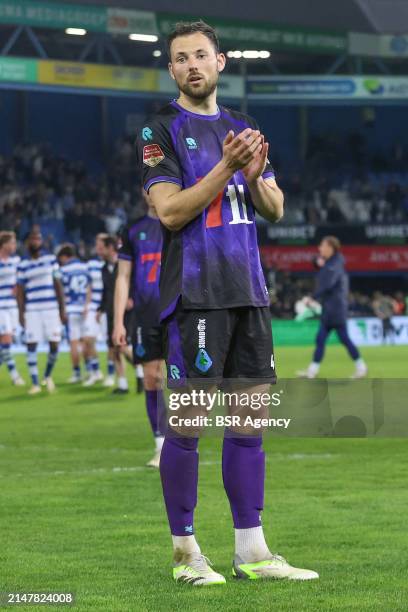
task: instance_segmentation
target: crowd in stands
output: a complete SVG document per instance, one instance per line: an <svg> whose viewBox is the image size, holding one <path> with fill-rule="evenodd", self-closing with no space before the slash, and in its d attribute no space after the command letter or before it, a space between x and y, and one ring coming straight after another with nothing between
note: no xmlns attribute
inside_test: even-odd
<svg viewBox="0 0 408 612"><path fill-rule="evenodd" d="M342 142L335 138L316 136L311 138L302 171L288 175L283 170L281 175L278 167L279 182L285 194L285 215L284 222L288 224L303 224L378 223L395 223L408 221L408 151L398 143L388 152L371 154L361 134L351 134Z"/></svg>
<svg viewBox="0 0 408 612"><path fill-rule="evenodd" d="M47 145L21 145L16 147L11 158L0 157L0 211L1 227L15 231L21 241L33 224L40 224L47 244L51 249L64 240L69 240L79 246L80 251L86 251L93 242L96 234L102 232L115 233L124 224L140 215L141 198L134 147L128 139L123 139L117 146L113 156L106 166L106 172L97 177L92 177L87 171L83 163L69 161L52 153Z"/></svg>
<svg viewBox="0 0 408 612"><path fill-rule="evenodd" d="M48 145L26 144L16 146L12 156L0 158L0 227L15 232L21 242L34 223L41 227L46 247L53 251L63 241L74 242L81 257L88 258L96 234L102 232L114 234L125 224L139 217L143 209L135 150L131 138L123 138L117 144L112 158L106 163L105 172L93 177L82 162L68 160L55 154ZM275 164L280 184L285 194L285 217L283 222L288 224L305 223L316 224L408 222L408 153L399 144L387 155L368 156L363 138L356 134L349 137L342 152L331 138L316 137L311 139L302 172L288 176L280 173L279 162ZM271 308L274 317L293 319L296 301L311 291L311 278L294 279L288 273L271 273L274 277L271 286ZM350 316L369 316L373 314L372 299L368 294L353 291L350 295ZM404 314L407 310L403 296L392 295L398 314Z"/></svg>
<svg viewBox="0 0 408 612"><path fill-rule="evenodd" d="M86 250L97 233L103 231L115 233L120 226L139 215L141 202L135 150L131 138L123 138L117 144L111 159L107 161L104 172L96 176L91 176L83 163L69 161L57 155L46 145L18 145L10 157L0 157L0 215L2 227L14 230L21 239L33 223L39 223L51 244L69 240ZM279 183L285 194L285 224L317 224L408 222L408 152L399 144L387 155L369 155L363 137L352 133L341 146L335 139L319 136L311 137L302 171L287 176L284 167L280 168L279 160L275 160Z"/></svg>

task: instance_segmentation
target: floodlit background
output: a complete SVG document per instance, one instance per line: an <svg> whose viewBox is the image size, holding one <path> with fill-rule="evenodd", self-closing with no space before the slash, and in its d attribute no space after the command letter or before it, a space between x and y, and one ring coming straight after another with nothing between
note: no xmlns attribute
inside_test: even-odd
<svg viewBox="0 0 408 612"><path fill-rule="evenodd" d="M259 220L259 239L271 303L278 375L289 379L310 360L318 320L304 316L301 299L313 289L316 246L323 235L334 234L341 239L351 282L349 332L362 351L372 378L406 378L408 351L408 132L406 128L408 97L408 4L397 0L348 0L335 4L320 0L228 1L214 3L123 0L119 2L0 0L0 230L15 230L22 254L24 237L32 224L38 224L51 251L67 240L75 243L84 260L93 254L95 234L104 230L112 234L141 214L139 170L135 160L134 139L145 118L177 94L167 72L165 38L174 21L202 18L217 28L228 63L219 88L219 103L255 116L270 144L270 156L286 201L285 219L275 227ZM143 468L152 446L142 395L114 398L104 388L68 387L69 355L62 355L55 369L56 395L27 398L25 390L10 388L4 364L0 372L0 451L2 492L1 519L6 528L1 549L1 590L75 591L78 610L173 610L181 608L225 610L405 610L403 560L406 547L406 440L292 439L268 440L267 510L263 519L271 546L301 566L303 562L320 571L321 581L310 585L229 583L223 591L194 593L173 587L170 574L171 550L158 473ZM201 441L200 502L196 529L217 569L228 573L233 547L228 505L222 493L219 440ZM320 374L325 378L347 378L352 372L352 364L333 336ZM395 331L385 345L372 296L379 291L393 303ZM20 371L28 379L21 337L14 346ZM104 342L99 345L104 363Z"/></svg>

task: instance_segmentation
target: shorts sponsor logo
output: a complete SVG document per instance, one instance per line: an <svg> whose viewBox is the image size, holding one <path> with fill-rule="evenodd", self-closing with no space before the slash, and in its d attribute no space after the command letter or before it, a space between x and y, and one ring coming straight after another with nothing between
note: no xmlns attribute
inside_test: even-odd
<svg viewBox="0 0 408 612"><path fill-rule="evenodd" d="M144 356L146 352L144 347L143 344L142 333L142 329L139 325L139 327L137 327L136 336L136 346L135 351L136 355L140 358Z"/></svg>
<svg viewBox="0 0 408 612"><path fill-rule="evenodd" d="M179 368L175 365L174 364L169 366L170 377L175 380L179 380L180 378L180 372Z"/></svg>
<svg viewBox="0 0 408 612"><path fill-rule="evenodd" d="M206 319L200 319L197 326L198 334L198 352L195 361L195 366L200 372L205 373L209 370L212 364L212 361L206 350Z"/></svg>
<svg viewBox="0 0 408 612"><path fill-rule="evenodd" d="M198 322L197 328L199 333L198 338L198 347L201 348L205 349L206 345L206 319L199 319L199 324Z"/></svg>
<svg viewBox="0 0 408 612"><path fill-rule="evenodd" d="M195 367L201 372L205 373L209 370L212 365L212 361L206 350L202 348L200 348L197 354L195 362Z"/></svg>
<svg viewBox="0 0 408 612"><path fill-rule="evenodd" d="M151 128L150 128L147 126L143 128L142 133L142 137L144 141L152 140L153 138L153 134Z"/></svg>
<svg viewBox="0 0 408 612"><path fill-rule="evenodd" d="M193 525L186 525L184 528L184 530L187 534L188 533L192 534L193 532Z"/></svg>
<svg viewBox="0 0 408 612"><path fill-rule="evenodd" d="M271 354L271 368L275 369L275 365L274 356L275 355Z"/></svg>
<svg viewBox="0 0 408 612"><path fill-rule="evenodd" d="M137 344L136 347L135 352L137 356L141 358L144 356L146 352L143 345L141 344Z"/></svg>
<svg viewBox="0 0 408 612"><path fill-rule="evenodd" d="M150 167L154 167L158 165L165 157L165 156L161 148L158 144L152 144L150 145L145 145L143 148L143 163Z"/></svg>

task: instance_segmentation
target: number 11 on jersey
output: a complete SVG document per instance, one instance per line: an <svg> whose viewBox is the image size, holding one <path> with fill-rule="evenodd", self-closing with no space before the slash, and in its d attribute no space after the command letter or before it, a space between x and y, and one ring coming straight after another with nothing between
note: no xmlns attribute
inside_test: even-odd
<svg viewBox="0 0 408 612"><path fill-rule="evenodd" d="M247 206L245 201L244 186L241 184L238 185L238 194L235 184L231 184L227 186L226 193L230 203L232 216L232 220L228 224L251 224L254 222L248 219ZM222 190L209 205L206 222L206 227L209 228L218 227L223 225L222 214L222 201L224 192Z"/></svg>

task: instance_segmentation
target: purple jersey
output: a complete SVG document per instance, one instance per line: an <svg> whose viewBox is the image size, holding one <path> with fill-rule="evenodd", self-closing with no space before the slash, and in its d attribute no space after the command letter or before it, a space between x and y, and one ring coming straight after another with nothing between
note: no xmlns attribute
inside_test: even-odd
<svg viewBox="0 0 408 612"><path fill-rule="evenodd" d="M260 261L255 222L255 211L243 173L237 170L224 189L204 211L180 230L175 232L164 230L164 236L160 290L160 311L162 320L172 312L180 296L185 309L218 309L247 306L268 306L269 300ZM179 185L184 189L192 186L209 173L222 157L222 144L229 130L237 134L249 127L257 129L256 121L239 112L220 107L216 115L200 115L184 109L174 100L146 123L138 140L139 155L143 170L143 183L147 192L156 182L172 182ZM262 177L274 177L273 168L268 164Z"/></svg>
<svg viewBox="0 0 408 612"><path fill-rule="evenodd" d="M147 215L140 219L130 227L124 230L121 237L122 245L119 251L119 258L132 262L132 295L137 322L153 326L159 323L159 285L162 245L163 239L160 221Z"/></svg>

